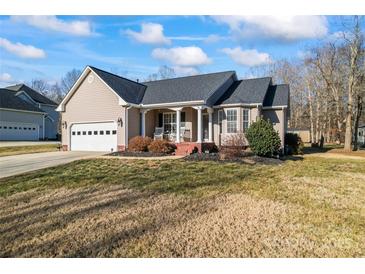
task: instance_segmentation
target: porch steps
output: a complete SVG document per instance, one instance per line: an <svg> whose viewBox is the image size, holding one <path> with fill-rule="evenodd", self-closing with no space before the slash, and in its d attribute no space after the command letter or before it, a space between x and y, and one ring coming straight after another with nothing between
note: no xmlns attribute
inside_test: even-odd
<svg viewBox="0 0 365 274"><path fill-rule="evenodd" d="M191 154L196 146L197 148L196 143L192 142L184 142L176 144L176 146L175 155L182 156Z"/></svg>

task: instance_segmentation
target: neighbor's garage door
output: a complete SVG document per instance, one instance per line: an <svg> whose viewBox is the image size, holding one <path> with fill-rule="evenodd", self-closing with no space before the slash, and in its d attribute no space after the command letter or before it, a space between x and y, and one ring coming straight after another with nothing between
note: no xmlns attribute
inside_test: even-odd
<svg viewBox="0 0 365 274"><path fill-rule="evenodd" d="M78 151L116 151L117 147L117 124L112 122L108 122L104 123L93 123L73 124L71 127L71 150Z"/></svg>
<svg viewBox="0 0 365 274"><path fill-rule="evenodd" d="M26 123L10 122L0 121L0 140L39 140L39 129L37 124Z"/></svg>

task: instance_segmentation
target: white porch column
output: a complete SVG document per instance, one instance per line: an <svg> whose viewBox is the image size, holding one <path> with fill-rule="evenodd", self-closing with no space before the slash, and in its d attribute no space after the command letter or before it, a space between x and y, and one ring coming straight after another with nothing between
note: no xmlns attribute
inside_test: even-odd
<svg viewBox="0 0 365 274"><path fill-rule="evenodd" d="M197 110L198 111L197 116L197 143L202 143L202 108L200 107L198 107Z"/></svg>
<svg viewBox="0 0 365 274"><path fill-rule="evenodd" d="M180 127L181 117L181 109L177 109L176 112L176 139L175 141L176 143L180 143L180 129L181 125Z"/></svg>
<svg viewBox="0 0 365 274"><path fill-rule="evenodd" d="M140 110L141 114L141 136L144 137L146 136L145 129L145 116L148 111L147 109L142 109Z"/></svg>
<svg viewBox="0 0 365 274"><path fill-rule="evenodd" d="M213 142L213 111L215 111L211 108L209 108L207 109L209 117L208 132L208 142Z"/></svg>

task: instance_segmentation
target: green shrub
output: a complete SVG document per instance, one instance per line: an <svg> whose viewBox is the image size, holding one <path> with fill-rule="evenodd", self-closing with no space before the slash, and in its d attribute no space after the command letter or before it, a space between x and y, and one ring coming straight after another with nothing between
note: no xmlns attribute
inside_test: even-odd
<svg viewBox="0 0 365 274"><path fill-rule="evenodd" d="M262 119L258 120L250 125L246 132L246 137L249 143L251 149L255 154L260 156L271 157L279 153L279 150L281 145L281 141L278 132L276 132L270 122Z"/></svg>
<svg viewBox="0 0 365 274"><path fill-rule="evenodd" d="M287 149L287 153L291 155L291 154L295 155L299 154L303 154L303 151L304 145L299 135L295 133L286 133L285 136L285 145Z"/></svg>
<svg viewBox="0 0 365 274"><path fill-rule="evenodd" d="M150 137L135 136L137 137L133 137L129 142L128 149L129 151L140 152L144 152L148 151L148 146L151 144L152 140Z"/></svg>
<svg viewBox="0 0 365 274"><path fill-rule="evenodd" d="M174 152L175 150L175 149L174 145L165 140L154 140L149 144L148 149L149 152L158 153L163 153L170 154Z"/></svg>

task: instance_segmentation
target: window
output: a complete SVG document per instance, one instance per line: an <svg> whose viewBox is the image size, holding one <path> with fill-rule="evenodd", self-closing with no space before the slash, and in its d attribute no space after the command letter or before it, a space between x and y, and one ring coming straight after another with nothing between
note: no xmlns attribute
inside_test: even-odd
<svg viewBox="0 0 365 274"><path fill-rule="evenodd" d="M81 135L81 132L79 131L77 131L77 135Z"/></svg>
<svg viewBox="0 0 365 274"><path fill-rule="evenodd" d="M104 135L104 131L101 130L99 133L100 135Z"/></svg>
<svg viewBox="0 0 365 274"><path fill-rule="evenodd" d="M98 131L94 131L94 135L98 135Z"/></svg>
<svg viewBox="0 0 365 274"><path fill-rule="evenodd" d="M92 131L88 131L88 135L92 135Z"/></svg>
<svg viewBox="0 0 365 274"><path fill-rule="evenodd" d="M222 128L223 114L223 110L218 110L218 118L219 132L222 133Z"/></svg>
<svg viewBox="0 0 365 274"><path fill-rule="evenodd" d="M163 124L164 130L165 132L174 133L176 132L176 113L163 113Z"/></svg>
<svg viewBox="0 0 365 274"><path fill-rule="evenodd" d="M112 133L114 135L116 135L117 131L115 130L113 130Z"/></svg>
<svg viewBox="0 0 365 274"><path fill-rule="evenodd" d="M31 130L31 128L28 128L28 130Z"/></svg>
<svg viewBox="0 0 365 274"><path fill-rule="evenodd" d="M9 129L12 129L12 127L9 127Z"/></svg>
<svg viewBox="0 0 365 274"><path fill-rule="evenodd" d="M75 131L72 131L72 135L75 135L76 134Z"/></svg>
<svg viewBox="0 0 365 274"><path fill-rule="evenodd" d="M243 123L243 130L244 132L247 128L248 130L249 124L249 109L243 109L242 121Z"/></svg>
<svg viewBox="0 0 365 274"><path fill-rule="evenodd" d="M22 128L25 130L27 130L27 128L25 127Z"/></svg>
<svg viewBox="0 0 365 274"><path fill-rule="evenodd" d="M83 130L82 135L86 135L86 131L84 131Z"/></svg>
<svg viewBox="0 0 365 274"><path fill-rule="evenodd" d="M106 130L106 135L110 135L110 130Z"/></svg>
<svg viewBox="0 0 365 274"><path fill-rule="evenodd" d="M237 131L237 110L235 109L228 109L227 112L227 133L236 133Z"/></svg>
<svg viewBox="0 0 365 274"><path fill-rule="evenodd" d="M14 127L14 129L19 129L16 127Z"/></svg>
<svg viewBox="0 0 365 274"><path fill-rule="evenodd" d="M36 130L36 128L33 128L33 130Z"/></svg>
<svg viewBox="0 0 365 274"><path fill-rule="evenodd" d="M4 129L7 129L7 126L4 126Z"/></svg>

